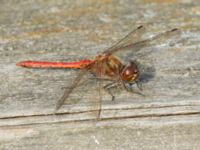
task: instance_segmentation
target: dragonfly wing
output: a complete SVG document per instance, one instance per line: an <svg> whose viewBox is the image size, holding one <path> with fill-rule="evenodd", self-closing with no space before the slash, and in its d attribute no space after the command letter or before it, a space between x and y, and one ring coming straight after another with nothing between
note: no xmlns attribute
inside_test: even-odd
<svg viewBox="0 0 200 150"><path fill-rule="evenodd" d="M123 38L116 43L112 46L104 51L104 53L109 54L113 53L119 49L121 49L121 48L131 44L134 43L138 42L141 38L141 36L145 33L146 29L144 26L141 26L137 27L137 28L133 30L129 33Z"/></svg>
<svg viewBox="0 0 200 150"><path fill-rule="evenodd" d="M177 34L181 31L176 28L158 34L149 38L145 38L144 33L148 31L147 28L143 27L144 26L139 26L138 28L132 31L127 35L116 43L116 44L104 51L104 53L109 54L113 54L117 52L127 50L131 50L135 52L140 50L143 47L149 46L152 42L159 40L161 41L162 40L168 39L173 36L175 35L179 35Z"/></svg>
<svg viewBox="0 0 200 150"><path fill-rule="evenodd" d="M70 87L67 87L63 95L56 104L56 108L55 109L56 111L60 109L60 108L69 97L70 95L78 85L78 84L81 80L81 79L87 72L87 70L81 70L74 80L73 81L73 82ZM73 103L76 101L72 102Z"/></svg>
<svg viewBox="0 0 200 150"><path fill-rule="evenodd" d="M57 102L55 111L57 111L64 105L66 111L70 112L68 113L79 112L88 112L92 117L100 119L101 108L102 92L102 87L101 76L96 77L89 71L86 69L83 70L81 70L78 75L74 78L70 86L66 88L63 95L59 101ZM101 63L98 64L101 65Z"/></svg>

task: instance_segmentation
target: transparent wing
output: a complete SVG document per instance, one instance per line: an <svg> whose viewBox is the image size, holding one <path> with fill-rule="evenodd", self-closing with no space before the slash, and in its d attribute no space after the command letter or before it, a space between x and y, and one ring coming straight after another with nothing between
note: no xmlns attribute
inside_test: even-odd
<svg viewBox="0 0 200 150"><path fill-rule="evenodd" d="M136 51L140 50L143 47L147 46L152 42L156 40L165 38L166 39L172 37L170 36L178 35L176 34L180 31L179 30L175 28L171 30L160 33L152 37L148 38L145 39L144 34L145 33L148 31L145 27L141 26L139 26L139 27L132 31L130 33L120 40L115 44L111 47L104 51L105 54L112 54L119 51L130 50L130 49Z"/></svg>
<svg viewBox="0 0 200 150"><path fill-rule="evenodd" d="M64 110L70 113L77 112L83 113L81 112L87 112L95 118L99 118L100 117L101 107L101 102L102 98L101 89L103 88L100 78L97 78L86 69L82 70L81 69L77 76L73 79L72 83L67 87L64 88L66 88L63 95L62 96L58 101L56 105L55 111L58 112L58 110L62 107L63 107L66 109Z"/></svg>
<svg viewBox="0 0 200 150"><path fill-rule="evenodd" d="M83 76L87 74L87 70L81 70L77 76L73 81L71 85L72 86L67 87L63 95L58 101L56 104L56 108L55 109L56 111L60 109L60 107L64 104L65 100L67 100L70 95L78 85L81 80L83 77ZM75 103L75 101L73 102L73 101L69 103Z"/></svg>
<svg viewBox="0 0 200 150"><path fill-rule="evenodd" d="M97 109L96 108L97 112L96 110L97 114L97 119L100 119L101 117L102 103L102 98L103 92L102 94L103 85L103 81L102 77L103 77L102 73L103 65L101 61L97 61L97 67L99 70L100 74L99 75L99 79L100 79L97 86L98 86L98 92L97 101L96 105L95 105Z"/></svg>
<svg viewBox="0 0 200 150"><path fill-rule="evenodd" d="M123 38L116 43L112 46L104 51L104 53L112 53L123 47L125 47L129 45L137 42L140 41L142 35L145 33L146 29L144 26L140 26L138 27L129 33Z"/></svg>

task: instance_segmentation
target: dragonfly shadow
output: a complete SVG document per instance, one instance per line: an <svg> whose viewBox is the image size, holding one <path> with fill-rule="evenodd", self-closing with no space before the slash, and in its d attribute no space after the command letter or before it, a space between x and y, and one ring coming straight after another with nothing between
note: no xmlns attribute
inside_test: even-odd
<svg viewBox="0 0 200 150"><path fill-rule="evenodd" d="M156 71L155 67L151 66L143 65L139 65L140 71L139 81L142 83L146 83L153 79L155 77Z"/></svg>

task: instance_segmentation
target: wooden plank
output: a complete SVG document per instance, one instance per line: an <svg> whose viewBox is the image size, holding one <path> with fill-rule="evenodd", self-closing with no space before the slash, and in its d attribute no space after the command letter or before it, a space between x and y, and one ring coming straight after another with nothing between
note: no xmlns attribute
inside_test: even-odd
<svg viewBox="0 0 200 150"><path fill-rule="evenodd" d="M97 3L83 2L76 3L72 1L67 2L59 1L48 1L39 0L37 4L31 1L14 4L8 2L0 5L1 16L0 21L0 92L0 145L0 149L64 149L105 149L197 149L200 145L199 139L200 109L200 68L199 19L195 14L199 13L198 2L192 0L188 6L185 2L169 2L159 3L159 1L142 1L134 2L134 7L128 3L115 5L116 10L112 10L114 3L106 1ZM64 104L55 115L55 104L79 70L37 69L20 68L14 64L20 61L25 60L74 61L86 58L92 58L130 31L140 25L148 26L148 31L144 37L150 37L157 32L163 32L177 27L181 30L180 34L153 45L141 48L141 52L146 52L147 57L136 58L142 64L147 64L154 76L148 81L143 83L143 96L119 90L115 91L116 101L110 101L110 96L102 89L101 118L97 121L98 92L94 82L90 83L82 90L75 91L82 98L75 104ZM150 14L138 21L141 16L139 12L153 11L153 19ZM105 8L110 8L110 17L105 12ZM133 50L132 54L134 59L136 55ZM116 14L121 17L113 19ZM181 18L188 18L187 21Z"/></svg>
<svg viewBox="0 0 200 150"><path fill-rule="evenodd" d="M191 149L198 149L199 145L199 131L200 133L199 124L199 115L187 115L185 116L177 116L155 117L138 118L130 119L125 119L105 121L85 121L81 122L61 123L23 125L6 127L1 127L0 131L1 137L0 136L1 145L1 149L37 149L42 147L44 149L100 149L104 148L109 149Z"/></svg>
<svg viewBox="0 0 200 150"><path fill-rule="evenodd" d="M148 56L155 60L154 63L156 71L155 77L147 83L144 83L144 90L142 91L145 96L130 93L123 91L117 94L115 102L111 102L108 94L102 97L102 117L106 119L109 115L109 118L118 117L118 114L124 114L124 117L137 115L138 109L140 115L146 115L145 112L152 112L153 114L157 114L157 110L161 109L164 113L168 114L168 112L179 113L179 109L186 110L185 113L191 113L190 110L195 111L194 113L198 113L199 103L199 72L200 65L198 63L200 51L194 51L188 47L184 49L184 46L180 51L179 48L170 48L167 46L159 48L159 52L154 53L154 55ZM2 57L2 79L7 76L7 80L2 80L4 86L1 97L2 101L1 118L5 118L23 116L34 116L49 115L54 113L55 105L63 91L60 87L65 87L65 85L70 85L71 79L76 73L72 70L67 71L57 70L39 70L22 68L15 66L15 61L20 59L18 55L6 56ZM88 113L90 114L95 111L91 106L91 104L96 103L95 98L98 93L97 89L92 89L94 83L88 85L89 90L89 97L85 97L78 103L74 105L64 105L60 111L63 114L73 113L73 116L80 116L80 120L84 118L88 119ZM78 95L86 95L85 91L78 91ZM11 62L6 65L6 68L4 63L9 60ZM30 57L28 54L23 57ZM157 108L154 110L153 105ZM44 55L52 55L48 53ZM188 57L184 57L186 53ZM177 66L174 68L174 63Z"/></svg>

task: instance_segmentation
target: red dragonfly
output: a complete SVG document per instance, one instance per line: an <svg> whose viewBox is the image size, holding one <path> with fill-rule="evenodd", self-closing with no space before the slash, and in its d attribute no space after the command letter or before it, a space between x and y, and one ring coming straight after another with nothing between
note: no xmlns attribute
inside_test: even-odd
<svg viewBox="0 0 200 150"><path fill-rule="evenodd" d="M23 61L18 63L17 65L20 66L34 68L69 68L82 69L73 81L69 88L66 89L63 96L59 100L56 105L56 110L58 110L64 103L67 99L69 102L69 98L72 92L74 92L76 87L81 84L81 80L85 74L90 73L94 75L96 79L97 78L101 80L107 80L111 81L110 83L105 85L104 88L111 96L114 101L114 95L111 91L112 88L120 85L121 86L128 91L133 91L133 93L137 93L142 94L132 90L132 85L135 84L137 85L138 89L141 89L141 80L142 72L138 63L134 60L126 59L127 57L123 60L117 56L117 52L123 52L123 54L125 50L133 50L135 55L139 54L140 56L146 53L145 55L149 55L149 51L145 51L140 54L142 47L147 47L150 43L163 38L168 38L171 36L176 35L178 29L174 29L160 33L152 37L148 38L144 38L143 35L147 29L143 26L139 26L111 47L107 49L92 60L82 60L78 62L55 62L33 61ZM101 110L101 106L97 111L98 112L97 117L100 117ZM101 104L101 100L98 102Z"/></svg>

